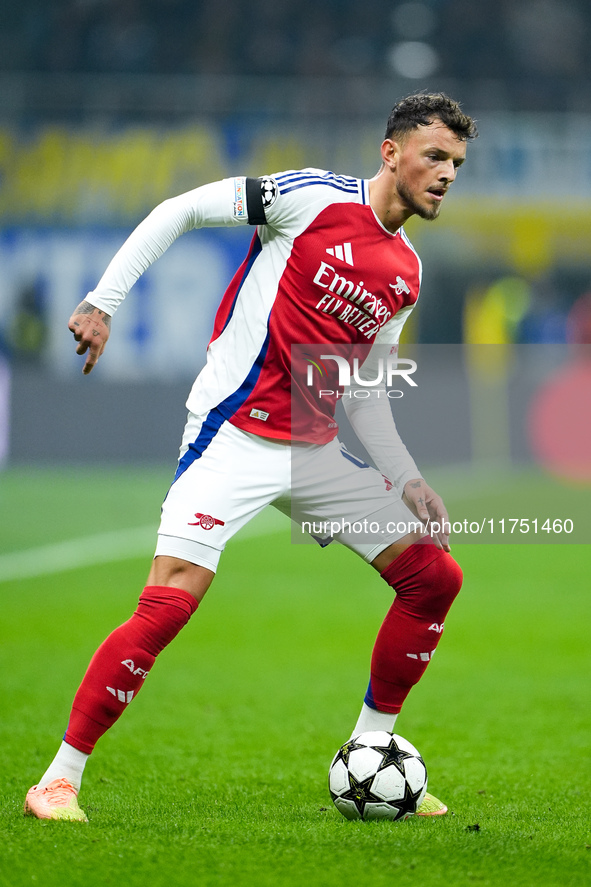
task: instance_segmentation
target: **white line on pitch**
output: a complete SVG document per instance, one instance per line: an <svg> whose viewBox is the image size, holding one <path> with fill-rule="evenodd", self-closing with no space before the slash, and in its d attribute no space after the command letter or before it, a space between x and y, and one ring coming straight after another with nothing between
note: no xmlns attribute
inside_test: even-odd
<svg viewBox="0 0 591 887"><path fill-rule="evenodd" d="M156 526L145 526L106 532L0 555L0 582L51 574L87 566L124 560L152 555L156 541ZM274 509L267 509L239 532L237 540L262 536L283 530L289 525L289 520Z"/></svg>

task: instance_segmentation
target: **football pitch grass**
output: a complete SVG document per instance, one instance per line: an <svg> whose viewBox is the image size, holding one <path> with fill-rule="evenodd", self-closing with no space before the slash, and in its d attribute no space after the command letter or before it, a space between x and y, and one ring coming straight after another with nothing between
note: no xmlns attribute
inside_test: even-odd
<svg viewBox="0 0 591 887"><path fill-rule="evenodd" d="M80 798L89 824L42 822L21 816L24 796L52 759L64 731L71 699L92 653L109 631L131 614L145 580L150 554L150 532L169 479L169 470L9 470L0 476L0 660L2 668L0 885L32 884L130 887L192 885L288 885L292 887L413 887L483 885L584 885L591 883L590 656L589 545L453 545L453 552L465 571L465 585L447 620L445 636L426 675L410 696L395 729L418 747L427 762L431 790L450 805L448 817L397 822L346 822L332 805L327 788L327 765L355 722L366 685L372 642L390 601L389 589L371 569L341 548L293 544L283 522L275 528L273 511L225 551L219 576L192 621L162 655L137 700L99 744L88 765ZM524 499L547 482L535 477L521 482ZM446 493L450 507L462 508L452 491ZM36 551L11 560L7 552ZM496 483L487 495L500 494Z"/></svg>

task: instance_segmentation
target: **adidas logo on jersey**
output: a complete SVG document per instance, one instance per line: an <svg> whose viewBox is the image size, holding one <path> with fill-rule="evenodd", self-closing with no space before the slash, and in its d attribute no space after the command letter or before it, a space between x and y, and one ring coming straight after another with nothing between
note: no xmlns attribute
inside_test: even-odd
<svg viewBox="0 0 591 887"><path fill-rule="evenodd" d="M266 422L269 417L269 413L263 410L259 409L253 408L250 413L250 417L259 419Z"/></svg>
<svg viewBox="0 0 591 887"><path fill-rule="evenodd" d="M325 252L338 259L345 262L350 266L354 266L354 263L352 253L352 246L350 242L349 242L327 248Z"/></svg>

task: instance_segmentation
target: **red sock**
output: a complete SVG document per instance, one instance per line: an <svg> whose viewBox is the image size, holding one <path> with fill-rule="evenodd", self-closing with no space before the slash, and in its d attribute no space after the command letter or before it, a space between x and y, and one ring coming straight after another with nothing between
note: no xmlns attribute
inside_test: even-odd
<svg viewBox="0 0 591 887"><path fill-rule="evenodd" d="M63 740L88 755L97 741L120 716L130 701L137 695L158 654L175 637L197 608L198 604L193 596L180 589L162 586L147 586L141 594L137 609L129 620L112 632L95 653L75 697L69 723Z"/></svg>
<svg viewBox="0 0 591 887"><path fill-rule="evenodd" d="M439 549L432 543L420 541L410 546L380 574L396 591L395 601L387 614L378 634L372 656L370 681L365 701L368 706L384 712L399 713L408 693L423 675L441 637L445 618L461 586L463 572L450 554Z"/></svg>

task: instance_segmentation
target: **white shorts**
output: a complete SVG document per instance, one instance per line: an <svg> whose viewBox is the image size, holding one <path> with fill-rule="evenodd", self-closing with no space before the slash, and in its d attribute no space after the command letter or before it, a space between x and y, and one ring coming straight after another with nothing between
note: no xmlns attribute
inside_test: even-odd
<svg viewBox="0 0 591 887"><path fill-rule="evenodd" d="M241 430L227 421L212 422L211 418L190 414L183 437L177 473L163 505L155 556L166 555L183 559L215 571L225 545L245 524L271 503L296 523L295 532L304 540L310 536L323 545L335 538L369 562L392 543L421 526L384 475L349 453L336 438L326 445L292 444L263 438Z"/></svg>

